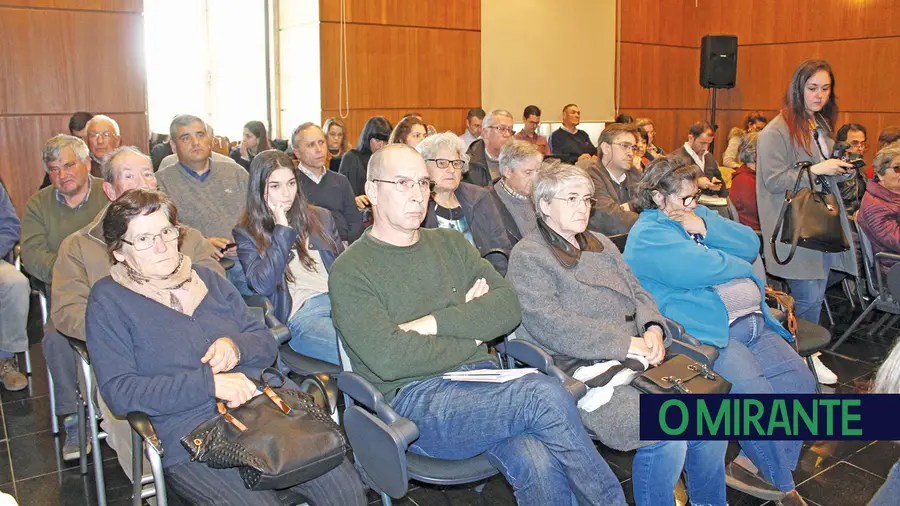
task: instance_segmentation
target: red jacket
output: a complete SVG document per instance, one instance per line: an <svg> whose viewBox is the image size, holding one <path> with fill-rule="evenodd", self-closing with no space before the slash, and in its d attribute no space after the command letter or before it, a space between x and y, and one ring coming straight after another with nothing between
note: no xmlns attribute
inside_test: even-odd
<svg viewBox="0 0 900 506"><path fill-rule="evenodd" d="M756 171L745 165L741 165L732 175L732 184L729 195L731 200L738 212L740 223L750 227L756 231L760 231L760 227L756 191Z"/></svg>
<svg viewBox="0 0 900 506"><path fill-rule="evenodd" d="M856 220L871 242L874 253L885 251L900 254L900 193L893 192L876 182L870 182L862 199ZM886 261L881 263L886 272L894 262Z"/></svg>

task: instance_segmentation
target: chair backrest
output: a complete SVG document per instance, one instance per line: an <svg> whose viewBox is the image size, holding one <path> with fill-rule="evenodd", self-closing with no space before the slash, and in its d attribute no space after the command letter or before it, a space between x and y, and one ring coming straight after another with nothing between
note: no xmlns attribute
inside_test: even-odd
<svg viewBox="0 0 900 506"><path fill-rule="evenodd" d="M860 241L860 248L862 251L863 263L865 271L866 283L869 292L874 298L879 296L878 290L874 283L877 274L874 271L875 265L874 252L870 240L857 219L853 221L855 227L857 231Z"/></svg>
<svg viewBox="0 0 900 506"><path fill-rule="evenodd" d="M617 234L606 237L616 245L619 251L623 253L626 245L628 234L624 233L625 234Z"/></svg>
<svg viewBox="0 0 900 506"><path fill-rule="evenodd" d="M341 336L340 332L337 332L338 342L339 356L341 364L341 367L344 372L352 372L352 366L348 355L343 344L342 336Z"/></svg>

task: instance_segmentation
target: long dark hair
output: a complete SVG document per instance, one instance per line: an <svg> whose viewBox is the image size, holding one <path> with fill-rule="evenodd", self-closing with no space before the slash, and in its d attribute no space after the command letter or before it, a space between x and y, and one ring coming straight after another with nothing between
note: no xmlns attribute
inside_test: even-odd
<svg viewBox="0 0 900 506"><path fill-rule="evenodd" d="M370 141L373 137L387 142L390 137L392 130L392 125L384 116L376 116L371 118L366 122L358 140L358 142L354 149L365 154L371 154Z"/></svg>
<svg viewBox="0 0 900 506"><path fill-rule="evenodd" d="M238 222L238 226L248 231L260 252L264 253L270 245L270 239L275 227L274 217L266 202L265 196L268 179L275 170L283 168L291 170L299 182L298 171L287 154L277 150L267 150L258 154L250 164L247 200L246 206ZM333 243L329 235L324 233L321 222L309 206L307 199L298 183L297 193L291 207L287 212L288 223L298 234L295 244L300 263L308 270L312 271L316 264L307 251L307 239L315 234L329 243ZM285 278L289 284L295 280L288 266L285 272Z"/></svg>
<svg viewBox="0 0 900 506"><path fill-rule="evenodd" d="M272 149L267 136L267 131L265 125L260 121L254 121L256 120L247 122L244 126L245 129L249 130L251 134L258 138L258 144L256 150L257 153Z"/></svg>
<svg viewBox="0 0 900 506"><path fill-rule="evenodd" d="M832 68L827 61L819 59L808 59L801 62L794 72L788 89L785 94L781 113L790 130L790 136L794 143L803 147L806 152L810 153L811 138L808 120L817 118L809 118L806 111L804 97L804 92L807 81L818 72L824 70L829 74L831 81L831 88L829 98L822 110L815 115L825 123L817 122L833 133L838 114L836 91L836 84Z"/></svg>

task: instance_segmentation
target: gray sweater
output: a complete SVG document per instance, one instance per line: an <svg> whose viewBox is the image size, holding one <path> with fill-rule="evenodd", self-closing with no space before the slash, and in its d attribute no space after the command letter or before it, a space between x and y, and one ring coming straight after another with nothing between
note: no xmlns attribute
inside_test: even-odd
<svg viewBox="0 0 900 506"><path fill-rule="evenodd" d="M533 204L530 198L520 199L512 195L503 186L502 180L494 184L494 189L506 209L512 217L522 237L527 235L536 229L536 216Z"/></svg>
<svg viewBox="0 0 900 506"><path fill-rule="evenodd" d="M187 173L177 163L161 170L156 174L159 187L177 206L180 221L191 227L198 229L205 237L231 237L231 231L237 222L240 214L246 203L248 182L248 173L231 159L223 160L213 158L210 167L211 174L202 182Z"/></svg>
<svg viewBox="0 0 900 506"><path fill-rule="evenodd" d="M574 268L566 268L556 258L550 246L538 230L521 240L512 250L507 278L516 290L522 307L522 325L515 330L516 337L536 344L546 350L561 363L579 359L589 362L607 359L624 360L632 338L641 335L646 325L664 321L651 295L644 290L625 262L617 247L603 235L594 234L604 248L599 252L583 252ZM595 433L604 444L617 450L626 451L651 444L651 441L639 441L639 392L630 386L616 387L611 402L592 412L580 412L585 425Z"/></svg>

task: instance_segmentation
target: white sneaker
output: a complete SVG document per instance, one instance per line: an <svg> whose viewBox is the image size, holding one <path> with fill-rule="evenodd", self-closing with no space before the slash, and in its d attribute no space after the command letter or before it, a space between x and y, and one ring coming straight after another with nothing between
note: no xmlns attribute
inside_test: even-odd
<svg viewBox="0 0 900 506"><path fill-rule="evenodd" d="M819 383L825 385L832 385L838 383L838 378L836 374L826 366L822 362L819 357L821 353L817 353L811 356L817 378Z"/></svg>

